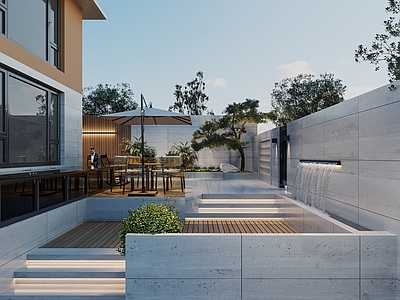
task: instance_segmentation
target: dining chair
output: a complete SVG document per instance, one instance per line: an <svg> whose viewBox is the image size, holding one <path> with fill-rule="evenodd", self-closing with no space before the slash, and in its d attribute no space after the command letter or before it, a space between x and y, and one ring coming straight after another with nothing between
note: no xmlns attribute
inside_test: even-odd
<svg viewBox="0 0 400 300"><path fill-rule="evenodd" d="M120 188L122 188L124 195L125 189L125 185L127 182L127 177L128 157L126 156L114 156L113 159L113 164L112 164L114 171L113 169L114 175L114 180L115 184L119 184Z"/></svg>
<svg viewBox="0 0 400 300"><path fill-rule="evenodd" d="M134 177L137 177L137 187L139 187L139 183L140 175L142 174L141 161L141 157L139 156L128 156L127 169L127 177L129 177L131 181L131 190L134 190Z"/></svg>
<svg viewBox="0 0 400 300"><path fill-rule="evenodd" d="M182 158L179 156L165 156L160 158L161 164L161 170L157 173L156 177L162 177L163 181L163 185L164 195L168 191L171 186L172 188L172 177L176 177L180 178L181 187L181 191L184 192L185 184L185 177L184 170L182 167Z"/></svg>

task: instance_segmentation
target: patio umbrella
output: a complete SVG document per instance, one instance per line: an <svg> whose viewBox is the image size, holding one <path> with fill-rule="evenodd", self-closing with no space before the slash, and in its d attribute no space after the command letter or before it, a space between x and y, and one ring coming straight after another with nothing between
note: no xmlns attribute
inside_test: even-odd
<svg viewBox="0 0 400 300"><path fill-rule="evenodd" d="M144 181L144 172L145 168L144 163L144 125L192 125L191 118L190 116L184 115L179 113L153 108L151 104L148 107L143 95L141 93L141 109L115 113L101 116L101 117L109 120L115 123L122 125L141 125L141 146L142 180L142 193L146 192Z"/></svg>

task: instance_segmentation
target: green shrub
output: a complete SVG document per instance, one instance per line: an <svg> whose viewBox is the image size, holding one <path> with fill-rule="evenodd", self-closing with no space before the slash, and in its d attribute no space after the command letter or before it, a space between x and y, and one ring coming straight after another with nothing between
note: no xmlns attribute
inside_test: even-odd
<svg viewBox="0 0 400 300"><path fill-rule="evenodd" d="M120 240L120 246L117 250L121 255L125 256L125 234L130 233L157 234L166 233L178 233L182 232L183 225L179 217L179 210L173 206L175 202L167 201L163 204L155 204L157 203L144 204L136 210L129 209L128 213L128 217L123 220L123 229L118 232Z"/></svg>
<svg viewBox="0 0 400 300"><path fill-rule="evenodd" d="M122 155L132 156L142 156L141 145L141 138L139 138L133 137L133 141L125 138L122 139L122 143L123 144L119 145L123 147ZM147 145L146 141L144 144L144 161L147 162L155 162L156 160L156 148L152 146Z"/></svg>

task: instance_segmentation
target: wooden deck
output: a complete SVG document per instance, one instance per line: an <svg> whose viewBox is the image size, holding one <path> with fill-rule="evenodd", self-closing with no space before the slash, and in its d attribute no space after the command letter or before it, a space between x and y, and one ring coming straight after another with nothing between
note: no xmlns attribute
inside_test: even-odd
<svg viewBox="0 0 400 300"><path fill-rule="evenodd" d="M255 219L241 220L230 219L218 220L205 219L203 220L194 219L192 220L185 220L183 232L186 233L295 233L295 230L292 228L282 220Z"/></svg>
<svg viewBox="0 0 400 300"><path fill-rule="evenodd" d="M119 247L119 240L118 231L122 229L122 222L106 221L88 221L81 224L56 238L41 246L41 248L115 248ZM193 219L184 221L183 233L296 233L291 227L282 220L268 220L264 219L256 220L239 220L231 219L227 220Z"/></svg>
<svg viewBox="0 0 400 300"><path fill-rule="evenodd" d="M81 224L58 237L47 243L41 246L41 248L117 248L119 245L119 240L118 231L122 229L122 222L106 221L88 221Z"/></svg>

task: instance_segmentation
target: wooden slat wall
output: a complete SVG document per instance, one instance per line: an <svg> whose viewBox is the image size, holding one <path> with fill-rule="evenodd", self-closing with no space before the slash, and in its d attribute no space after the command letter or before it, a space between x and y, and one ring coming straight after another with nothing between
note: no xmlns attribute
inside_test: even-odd
<svg viewBox="0 0 400 300"><path fill-rule="evenodd" d="M104 154L106 153L109 158L111 158L115 155L122 155L122 146L121 146L123 137L131 140L131 126L116 124L110 121L97 116L88 115L82 117L82 139L83 167L86 167L86 159L91 146L94 146L97 153Z"/></svg>

